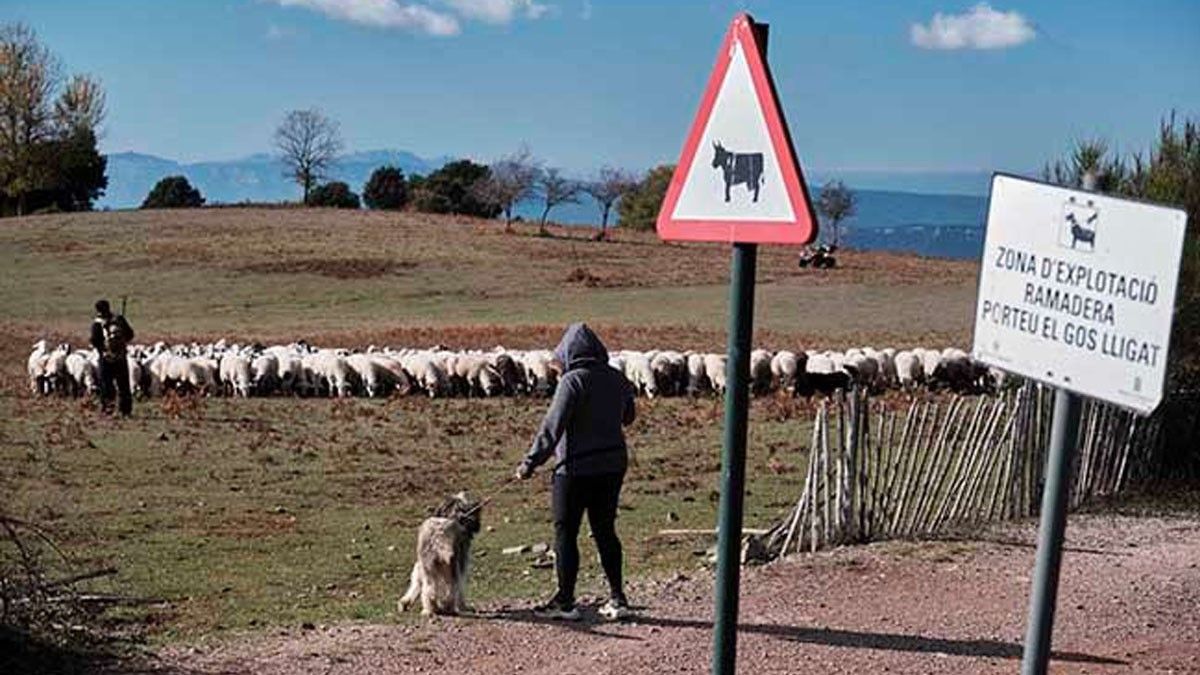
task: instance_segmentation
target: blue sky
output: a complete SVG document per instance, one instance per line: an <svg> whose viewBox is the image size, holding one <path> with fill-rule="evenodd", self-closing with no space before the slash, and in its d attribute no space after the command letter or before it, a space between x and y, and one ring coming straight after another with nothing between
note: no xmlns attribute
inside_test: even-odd
<svg viewBox="0 0 1200 675"><path fill-rule="evenodd" d="M1058 2L929 2L512 0L4 0L0 21L27 21L62 59L68 71L94 73L106 86L110 110L102 143L107 152L134 150L186 161L232 158L268 150L273 127L288 109L318 106L340 122L349 149L400 148L428 156L448 154L489 160L527 142L539 157L578 173L606 163L636 168L676 159L722 35L735 12L744 10L772 26L769 58L802 164L813 170L1030 170L1065 151L1071 139L1102 136L1124 151L1143 148L1168 110L1200 117L1200 2L1181 0Z"/></svg>

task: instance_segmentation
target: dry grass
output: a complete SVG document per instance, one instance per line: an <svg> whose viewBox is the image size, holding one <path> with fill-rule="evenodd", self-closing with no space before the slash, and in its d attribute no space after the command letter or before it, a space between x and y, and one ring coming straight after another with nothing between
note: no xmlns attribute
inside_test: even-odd
<svg viewBox="0 0 1200 675"><path fill-rule="evenodd" d="M11 327L30 336L52 332L78 335L96 296L129 297L129 315L143 338L213 336L351 338L353 343L382 342L431 330L467 339L476 330L480 346L513 333L542 336L574 318L628 331L638 345L642 336L711 350L724 343L729 247L716 244L663 244L651 233L617 231L613 241L594 242L585 228L551 228L551 237L539 237L531 225L506 235L495 222L418 214L292 209L223 208L217 209L52 215L0 221L0 253L9 265L0 293ZM794 248L764 247L759 251L758 340L817 347L862 343L965 342L971 321L976 266L972 263L879 253L844 253L838 270L800 270Z"/></svg>

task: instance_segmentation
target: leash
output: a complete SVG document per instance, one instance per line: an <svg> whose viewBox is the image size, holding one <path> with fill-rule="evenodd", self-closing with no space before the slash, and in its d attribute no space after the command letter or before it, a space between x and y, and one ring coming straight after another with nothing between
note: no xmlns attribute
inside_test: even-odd
<svg viewBox="0 0 1200 675"><path fill-rule="evenodd" d="M490 503L497 497L509 488L513 484L522 481L517 476L513 475L498 486L493 492L470 509L456 517L460 519L466 518L476 513L486 505ZM557 462L550 471L550 475L555 475L558 469L581 458L607 451L609 448L598 448L566 458Z"/></svg>
<svg viewBox="0 0 1200 675"><path fill-rule="evenodd" d="M481 500L474 506L458 516L459 519L470 517L490 503L512 485L520 480L515 476L511 476L495 489L488 496Z"/></svg>

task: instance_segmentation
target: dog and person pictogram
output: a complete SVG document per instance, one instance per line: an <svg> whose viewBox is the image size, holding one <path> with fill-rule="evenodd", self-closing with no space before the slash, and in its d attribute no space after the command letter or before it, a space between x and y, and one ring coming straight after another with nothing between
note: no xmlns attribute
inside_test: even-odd
<svg viewBox="0 0 1200 675"><path fill-rule="evenodd" d="M1079 201L1072 195L1064 204L1063 211L1063 220L1060 232L1060 244L1078 250L1079 244L1087 244L1087 251L1094 251L1095 245L1096 228L1098 223L1099 213L1093 200Z"/></svg>

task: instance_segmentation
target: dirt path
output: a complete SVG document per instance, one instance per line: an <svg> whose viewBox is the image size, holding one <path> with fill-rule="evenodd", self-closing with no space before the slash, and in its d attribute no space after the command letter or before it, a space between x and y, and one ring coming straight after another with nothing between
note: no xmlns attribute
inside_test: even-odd
<svg viewBox="0 0 1200 675"><path fill-rule="evenodd" d="M1035 531L1031 523L989 532L984 541L880 544L794 558L744 573L738 670L749 673L1011 673L1019 669ZM344 625L291 630L219 644L176 649L162 655L161 667L168 672L364 674L369 673L658 673L707 671L710 653L712 576L704 573L637 586L632 596L647 605L636 621L622 624L597 623L594 611L576 625L540 623L523 610L492 606L496 618L440 620L414 625ZM1200 673L1200 520L1087 515L1071 518L1055 628L1053 672Z"/></svg>

